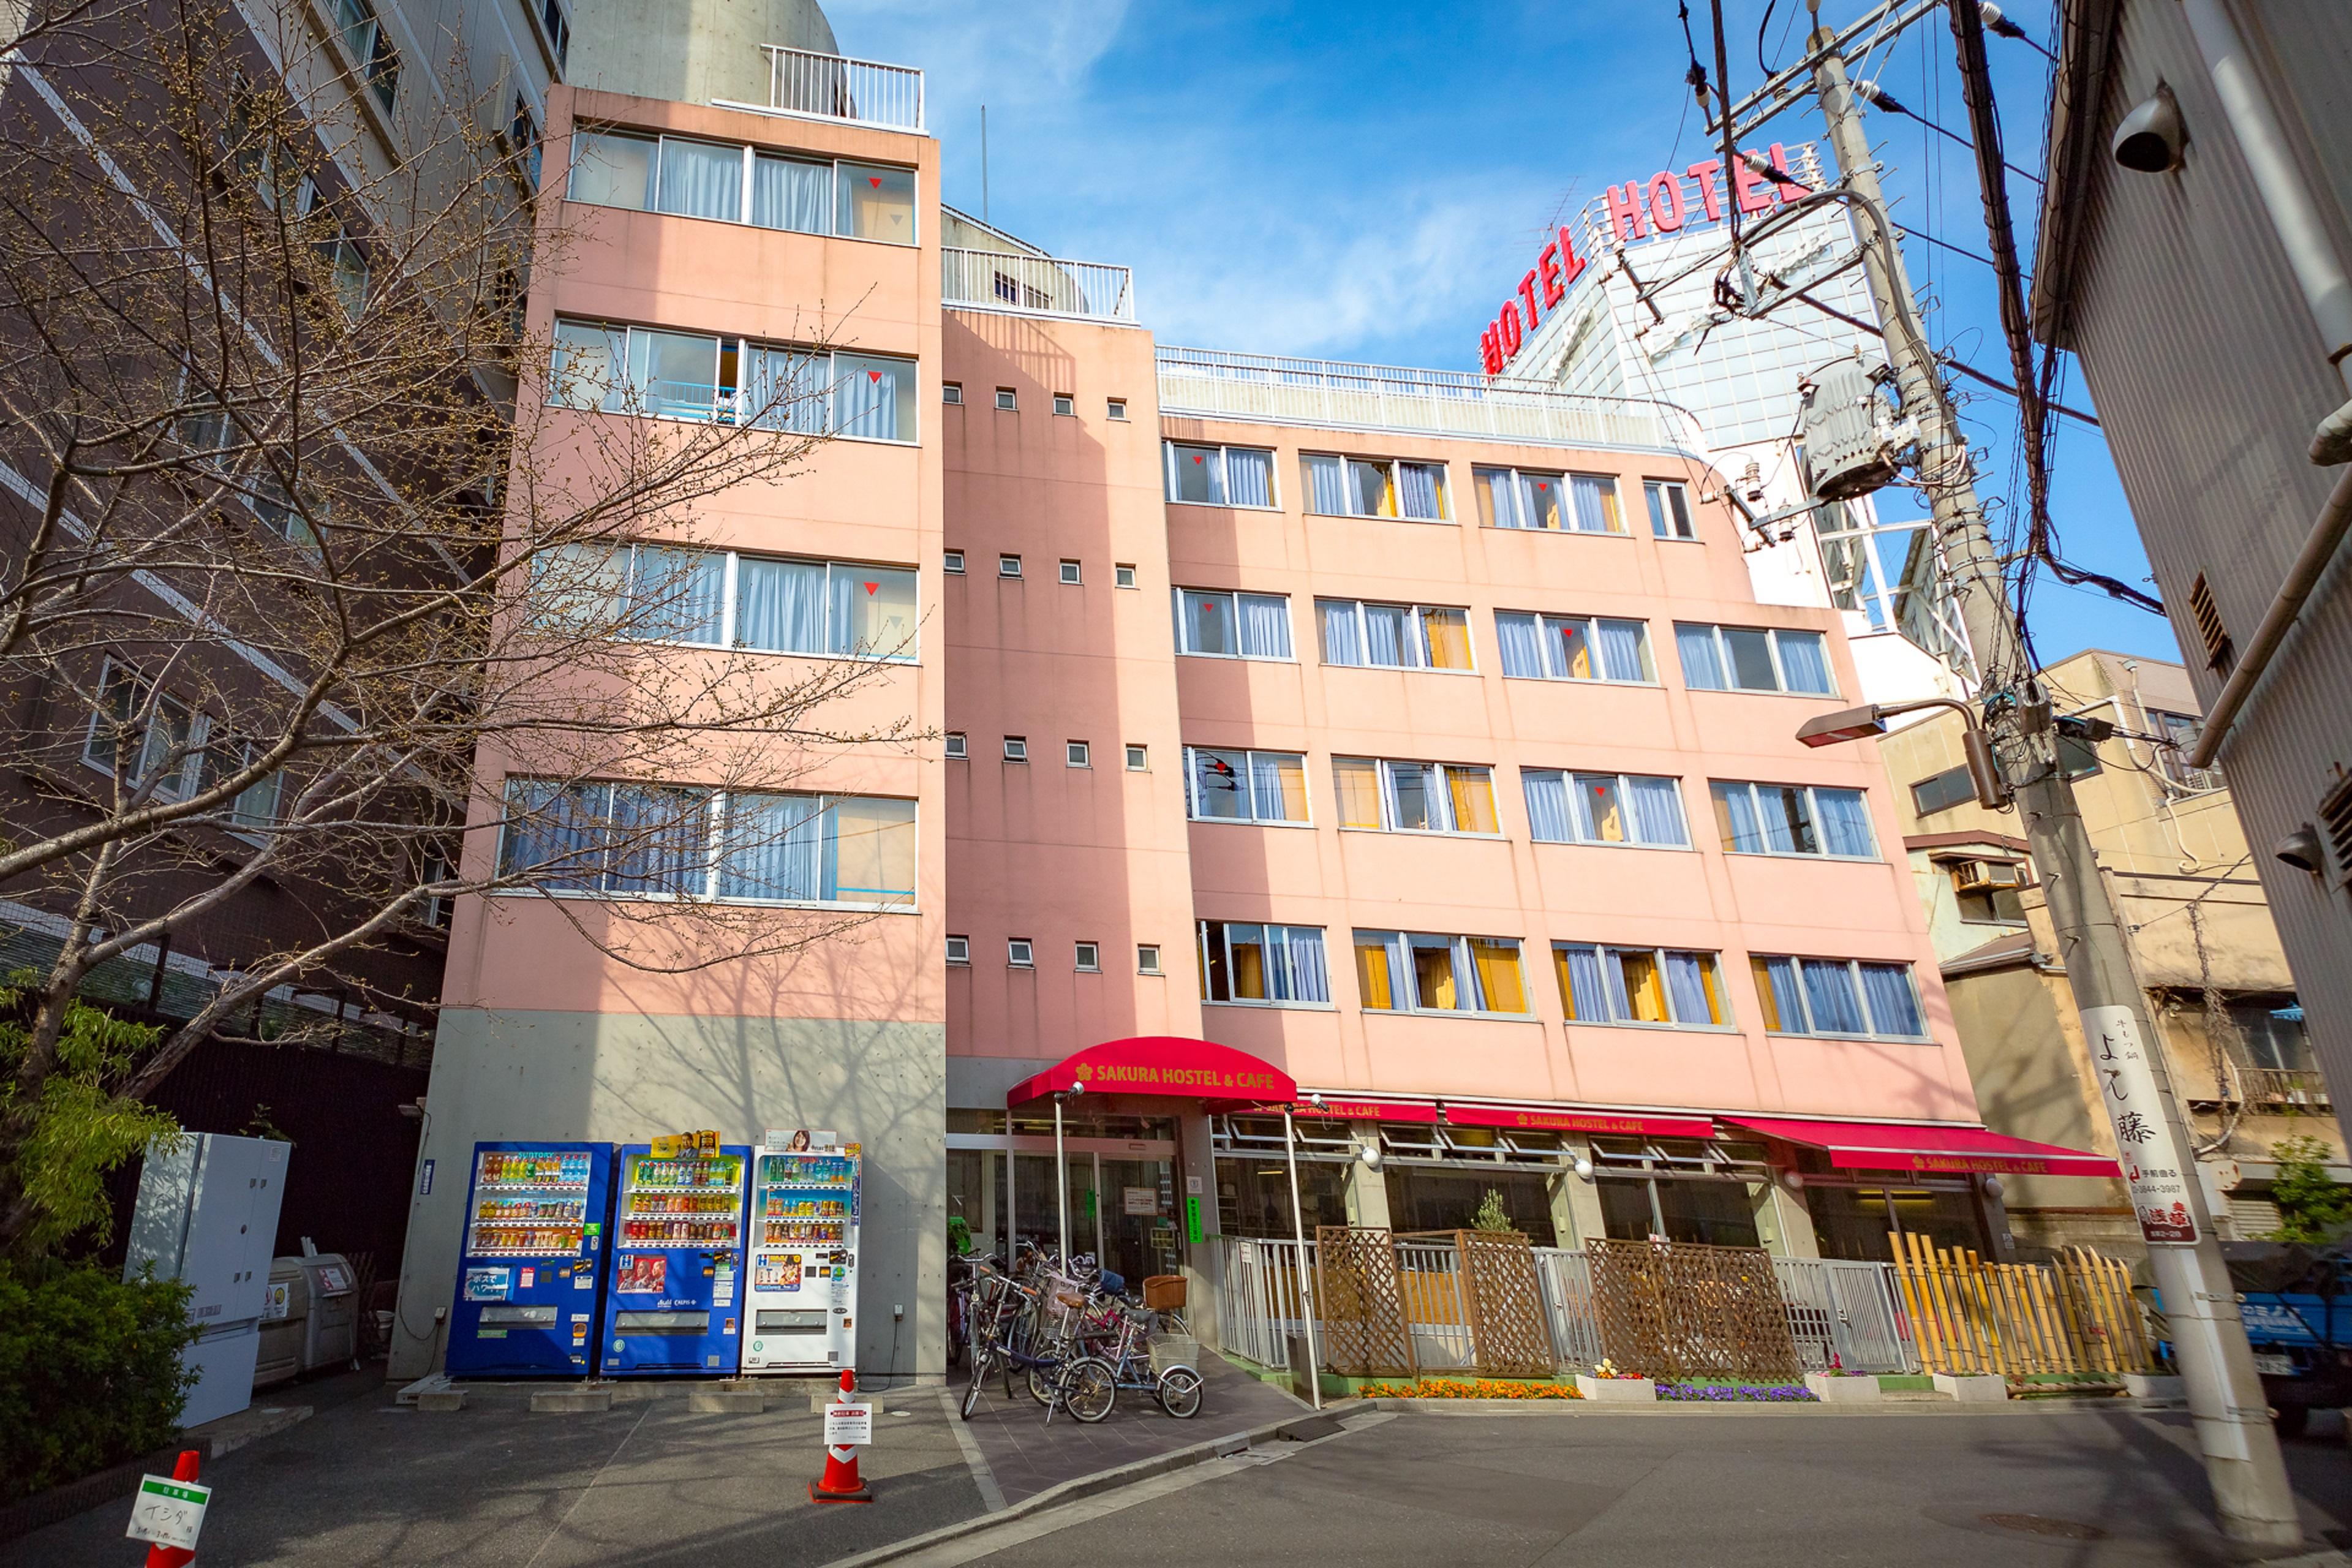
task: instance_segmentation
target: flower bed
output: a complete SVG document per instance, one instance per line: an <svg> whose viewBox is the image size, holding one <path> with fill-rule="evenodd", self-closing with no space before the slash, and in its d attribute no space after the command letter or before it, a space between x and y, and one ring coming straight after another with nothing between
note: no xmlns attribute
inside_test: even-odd
<svg viewBox="0 0 2352 1568"><path fill-rule="evenodd" d="M1571 1384L1538 1384L1481 1378L1474 1380L1434 1379L1405 1384L1379 1383L1363 1385L1359 1393L1365 1398L1484 1399L1573 1399L1580 1396Z"/></svg>
<svg viewBox="0 0 2352 1568"><path fill-rule="evenodd" d="M1656 1391L1659 1400L1702 1402L1768 1402L1787 1403L1817 1402L1815 1394L1802 1385L1782 1384L1682 1384L1660 1382Z"/></svg>

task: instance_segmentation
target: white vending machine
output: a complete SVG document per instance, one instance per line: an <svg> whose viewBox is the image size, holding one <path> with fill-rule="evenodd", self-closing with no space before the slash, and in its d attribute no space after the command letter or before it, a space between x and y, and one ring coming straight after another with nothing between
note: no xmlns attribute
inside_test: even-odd
<svg viewBox="0 0 2352 1568"><path fill-rule="evenodd" d="M860 1150L857 1144L838 1146L828 1133L795 1133L780 1142L772 1141L755 1150L751 1183L748 1289L742 1370L747 1373L836 1372L854 1363L858 1260Z"/></svg>
<svg viewBox="0 0 2352 1568"><path fill-rule="evenodd" d="M250 1404L290 1144L281 1141L200 1133L183 1135L176 1148L159 1143L147 1151L127 1246L125 1279L151 1262L159 1277L179 1279L193 1288L188 1311L204 1331L182 1360L198 1374L180 1418L186 1428L244 1410Z"/></svg>

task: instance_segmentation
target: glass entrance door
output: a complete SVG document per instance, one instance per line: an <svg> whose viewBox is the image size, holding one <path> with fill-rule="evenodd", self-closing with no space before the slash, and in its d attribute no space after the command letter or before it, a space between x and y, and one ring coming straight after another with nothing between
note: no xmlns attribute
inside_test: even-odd
<svg viewBox="0 0 2352 1568"><path fill-rule="evenodd" d="M1138 1289L1145 1277L1176 1272L1179 1263L1172 1163L1165 1160L1137 1160L1100 1157L1101 1259L1106 1268L1123 1276L1129 1290Z"/></svg>

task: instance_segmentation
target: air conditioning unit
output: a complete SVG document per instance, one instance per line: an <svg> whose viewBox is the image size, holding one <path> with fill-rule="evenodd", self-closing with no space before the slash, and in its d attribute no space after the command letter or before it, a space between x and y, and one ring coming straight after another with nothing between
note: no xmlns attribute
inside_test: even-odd
<svg viewBox="0 0 2352 1568"><path fill-rule="evenodd" d="M2024 885L2023 868L2016 862L1976 860L1948 861L1956 892L1982 892L2017 889Z"/></svg>

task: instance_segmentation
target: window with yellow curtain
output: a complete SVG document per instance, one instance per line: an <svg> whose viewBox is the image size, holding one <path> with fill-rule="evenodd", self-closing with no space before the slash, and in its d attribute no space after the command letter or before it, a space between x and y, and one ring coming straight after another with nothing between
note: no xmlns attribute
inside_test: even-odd
<svg viewBox="0 0 2352 1568"><path fill-rule="evenodd" d="M1360 1003L1366 1009L1391 1010L1394 1007L1389 942L1385 933L1358 932L1354 940Z"/></svg>
<svg viewBox="0 0 2352 1568"><path fill-rule="evenodd" d="M1424 1010L1459 1011L1458 984L1454 963L1454 944L1448 938L1414 934L1410 940L1414 975L1416 1005Z"/></svg>
<svg viewBox="0 0 2352 1568"><path fill-rule="evenodd" d="M1419 612L1426 644L1428 668L1467 670L1473 668L1466 610L1453 608L1424 607Z"/></svg>
<svg viewBox="0 0 2352 1568"><path fill-rule="evenodd" d="M1769 1032L1781 1032L1784 1027L1776 993L1774 965L1763 958L1751 958L1751 969L1764 1027Z"/></svg>
<svg viewBox="0 0 2352 1568"><path fill-rule="evenodd" d="M1528 1011L1517 941L1471 938L1468 943L1486 1012L1524 1013Z"/></svg>
<svg viewBox="0 0 2352 1568"><path fill-rule="evenodd" d="M1493 834L1498 832L1490 768L1448 764L1444 770L1452 805L1454 830L1459 834Z"/></svg>
<svg viewBox="0 0 2352 1568"><path fill-rule="evenodd" d="M1392 464L1387 462L1349 459L1348 469L1351 510L1356 515L1392 518L1398 516Z"/></svg>
<svg viewBox="0 0 2352 1568"><path fill-rule="evenodd" d="M1333 768L1339 811L1339 824L1341 827L1380 829L1382 824L1378 763L1371 759L1334 757Z"/></svg>
<svg viewBox="0 0 2352 1568"><path fill-rule="evenodd" d="M1622 949L1614 953L1620 964L1632 1022L1663 1023L1672 1021L1667 1003L1663 972L1654 952Z"/></svg>

